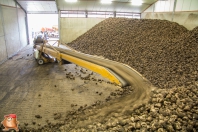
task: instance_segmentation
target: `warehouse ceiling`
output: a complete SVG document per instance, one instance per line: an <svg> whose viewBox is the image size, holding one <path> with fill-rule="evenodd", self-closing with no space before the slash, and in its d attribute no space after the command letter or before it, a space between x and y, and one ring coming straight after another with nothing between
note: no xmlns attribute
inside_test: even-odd
<svg viewBox="0 0 198 132"><path fill-rule="evenodd" d="M58 13L57 9L56 2L55 0L16 0L21 7L28 13L40 13L38 14L53 13L51 14L55 13Z"/></svg>
<svg viewBox="0 0 198 132"><path fill-rule="evenodd" d="M27 13L41 13L39 14L48 13L56 13L59 11L57 10L63 11L67 10L68 11L103 11L114 12L112 11L121 12L126 12L141 13L150 6L158 0L142 0L142 1L142 5L134 5L132 4L134 0L112 0L112 2L108 4L101 3L101 0L79 0L76 2L67 2L64 0L16 0L21 6L21 7L25 9ZM135 0L137 1L141 1L141 0Z"/></svg>

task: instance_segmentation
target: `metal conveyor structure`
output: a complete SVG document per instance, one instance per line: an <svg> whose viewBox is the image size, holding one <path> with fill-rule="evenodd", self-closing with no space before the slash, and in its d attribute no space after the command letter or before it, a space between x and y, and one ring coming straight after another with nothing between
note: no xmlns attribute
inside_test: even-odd
<svg viewBox="0 0 198 132"><path fill-rule="evenodd" d="M110 82L114 83L122 87L124 86L131 85L136 85L136 87L143 87L143 81L144 83L146 79L140 74L135 70L127 65L110 60L101 58L101 57L94 56L82 53L69 49L62 48L54 46L49 45L49 46L45 43L46 44L36 45L35 44L35 49L39 51L39 53L44 53L53 57L60 61L63 60L65 60L85 68L97 73L110 80Z"/></svg>

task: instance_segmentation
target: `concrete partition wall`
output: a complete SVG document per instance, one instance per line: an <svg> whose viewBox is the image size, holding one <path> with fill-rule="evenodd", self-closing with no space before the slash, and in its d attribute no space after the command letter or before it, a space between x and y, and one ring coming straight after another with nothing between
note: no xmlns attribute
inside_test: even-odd
<svg viewBox="0 0 198 132"><path fill-rule="evenodd" d="M1 5L0 7L0 65L2 61L3 63L6 59L7 61L7 53L6 49L5 38L3 25L2 12L1 14L2 10Z"/></svg>
<svg viewBox="0 0 198 132"><path fill-rule="evenodd" d="M25 13L22 9L18 9L18 17L19 31L21 47L23 47L27 45L28 44L27 39L27 34L26 30L27 32L26 27L26 14Z"/></svg>
<svg viewBox="0 0 198 132"><path fill-rule="evenodd" d="M18 7L16 7L16 5L14 1L12 0L8 0L4 1L0 0L0 64L7 60L9 58L16 54L16 53L26 45L27 45L27 41L26 28L25 17L26 15L24 11Z"/></svg>
<svg viewBox="0 0 198 132"><path fill-rule="evenodd" d="M74 40L78 37L86 32L94 26L105 19L101 18L60 18L60 28L61 32L60 30L61 36L61 43L65 44L66 43L72 42Z"/></svg>
<svg viewBox="0 0 198 132"><path fill-rule="evenodd" d="M14 55L15 53L16 55L16 52L20 50L22 46L21 46L19 34L19 28L17 14L17 10L16 8L12 8L3 6L2 9L4 11L2 11L4 23L5 38L8 57L8 58Z"/></svg>

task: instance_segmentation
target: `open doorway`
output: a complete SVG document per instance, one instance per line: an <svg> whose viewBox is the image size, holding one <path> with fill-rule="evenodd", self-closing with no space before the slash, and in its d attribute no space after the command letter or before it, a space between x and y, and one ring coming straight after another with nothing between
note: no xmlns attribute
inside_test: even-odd
<svg viewBox="0 0 198 132"><path fill-rule="evenodd" d="M59 39L58 18L58 14L28 14L28 20L29 36L29 43L32 44L34 39L37 35L41 35L41 34L46 38L44 39L51 40L55 40L55 41Z"/></svg>

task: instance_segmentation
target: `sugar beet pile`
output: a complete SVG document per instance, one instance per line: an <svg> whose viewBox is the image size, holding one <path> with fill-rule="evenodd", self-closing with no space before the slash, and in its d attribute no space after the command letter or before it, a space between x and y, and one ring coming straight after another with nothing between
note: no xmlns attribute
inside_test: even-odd
<svg viewBox="0 0 198 132"><path fill-rule="evenodd" d="M80 106L77 110L69 111L64 121L54 124L47 122L49 124L38 129L23 127L20 129L23 131L47 131L51 132L55 131L64 132L87 132L91 131L114 132L145 132L149 131L154 132L173 132L177 131L188 132L198 132L198 27L191 31L189 31L176 23L162 20L140 20L121 18L110 18L101 22L84 34L69 44L73 48L84 53L101 56L113 60L127 64L134 68L150 81L157 88L151 92L151 97L148 103L131 107L131 98L133 95L134 86L123 87L123 89L113 92L107 97L105 102L98 101L89 106Z"/></svg>
<svg viewBox="0 0 198 132"><path fill-rule="evenodd" d="M110 18L101 22L84 34L68 45L79 51L93 55L103 56L106 58L127 64L135 69L139 72L151 82L155 86L162 88L171 88L175 86L186 86L192 84L198 80L198 37L198 27L191 31L189 31L184 27L176 23L171 22L164 20L144 20L121 18Z"/></svg>

